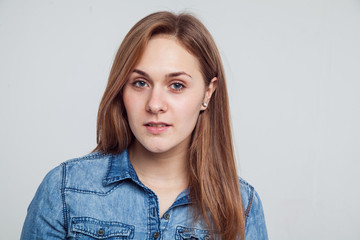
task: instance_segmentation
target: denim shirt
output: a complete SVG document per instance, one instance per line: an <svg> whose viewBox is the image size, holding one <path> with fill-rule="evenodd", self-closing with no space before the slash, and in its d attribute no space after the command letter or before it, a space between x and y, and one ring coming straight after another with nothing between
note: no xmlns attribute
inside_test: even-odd
<svg viewBox="0 0 360 240"><path fill-rule="evenodd" d="M75 239L79 240L102 239L110 240L121 239L165 239L198 239L205 240L210 239L211 230L209 230L201 219L194 221L190 206L191 202L188 189L182 192L168 210L160 217L159 212L159 205L157 197L154 192L144 185L139 179L129 160L128 153L125 151L120 155L93 153L84 157L67 161L51 171L46 176L37 191L34 198L30 204L21 235L21 240L62 239ZM267 233L261 201L252 186L240 178L241 195L245 212L246 226L246 240L257 239L267 239Z"/></svg>

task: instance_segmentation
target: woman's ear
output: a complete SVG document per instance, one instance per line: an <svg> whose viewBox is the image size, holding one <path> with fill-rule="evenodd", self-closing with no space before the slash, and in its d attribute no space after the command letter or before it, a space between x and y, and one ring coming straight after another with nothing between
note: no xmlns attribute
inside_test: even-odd
<svg viewBox="0 0 360 240"><path fill-rule="evenodd" d="M207 87L201 108L200 110L202 111L206 109L210 100L212 95L216 89L217 85L217 81L218 81L217 77L213 77L215 78L211 79L210 83Z"/></svg>

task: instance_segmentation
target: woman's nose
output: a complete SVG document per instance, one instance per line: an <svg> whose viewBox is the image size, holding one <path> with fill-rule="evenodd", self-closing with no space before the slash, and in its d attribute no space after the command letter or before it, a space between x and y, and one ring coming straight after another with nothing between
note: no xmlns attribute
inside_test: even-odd
<svg viewBox="0 0 360 240"><path fill-rule="evenodd" d="M148 100L146 106L146 111L148 111L150 113L156 114L164 112L166 112L168 107L167 106L166 100L165 97L165 93L162 92L161 89L159 89L153 88L151 92Z"/></svg>

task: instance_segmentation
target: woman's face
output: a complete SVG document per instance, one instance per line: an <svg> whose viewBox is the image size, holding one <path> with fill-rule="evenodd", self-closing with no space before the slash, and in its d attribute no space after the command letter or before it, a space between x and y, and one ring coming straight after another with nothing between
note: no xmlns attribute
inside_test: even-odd
<svg viewBox="0 0 360 240"><path fill-rule="evenodd" d="M205 109L202 105L203 102L208 102L215 87L214 80L209 86L205 86L204 80L200 71L198 60L184 48L172 37L164 35L160 35L152 38L149 42L142 56L129 76L123 92L123 99L127 114L130 127L138 143L147 150L154 153L163 153L176 150L185 150L189 147L191 134L196 124L200 111Z"/></svg>

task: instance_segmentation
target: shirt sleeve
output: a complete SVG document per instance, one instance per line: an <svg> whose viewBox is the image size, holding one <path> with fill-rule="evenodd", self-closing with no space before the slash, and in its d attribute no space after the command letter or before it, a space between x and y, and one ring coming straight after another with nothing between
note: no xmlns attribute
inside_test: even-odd
<svg viewBox="0 0 360 240"><path fill-rule="evenodd" d="M251 207L250 205L250 210L248 214L246 219L245 234L245 240L267 240L268 238L267 231L264 214L262 204L260 199L259 196L255 190L254 190L250 201Z"/></svg>
<svg viewBox="0 0 360 240"><path fill-rule="evenodd" d="M33 199L28 208L27 215L22 229L21 240L39 240L66 239L65 212L65 205L63 204L62 195L63 165L61 165L48 173L39 187Z"/></svg>

